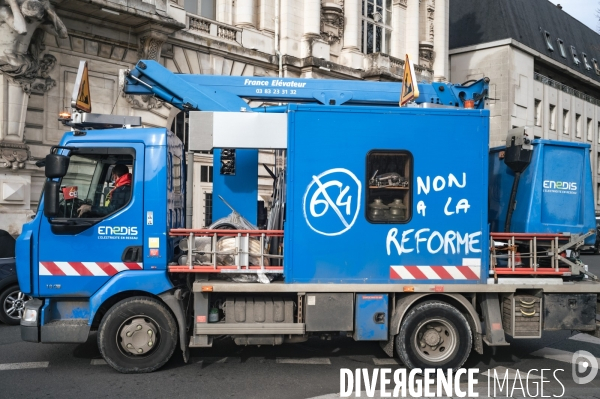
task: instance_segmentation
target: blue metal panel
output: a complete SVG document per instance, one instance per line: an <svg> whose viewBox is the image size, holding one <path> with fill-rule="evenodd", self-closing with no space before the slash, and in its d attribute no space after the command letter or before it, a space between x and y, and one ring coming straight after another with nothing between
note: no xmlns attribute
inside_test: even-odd
<svg viewBox="0 0 600 399"><path fill-rule="evenodd" d="M129 291L139 291L149 293L157 296L173 288L173 286L168 277L166 271L162 270L145 270L144 272L128 271L122 272L112 277L109 281L90 297L90 312L89 323L91 324L96 313L101 305L109 298L117 294Z"/></svg>
<svg viewBox="0 0 600 399"><path fill-rule="evenodd" d="M512 219L511 232L557 233L568 232L575 234L581 234L595 228L595 215L589 150L590 144L535 139L533 142L534 150L531 163L521 177L516 199L517 203ZM498 147L491 150L489 158L490 172L490 208L489 219L492 231L503 231L507 208L515 174L507 167L499 156L504 147ZM594 243L595 235L586 239L586 244L590 245Z"/></svg>
<svg viewBox="0 0 600 399"><path fill-rule="evenodd" d="M21 233L16 242L16 258L18 274L17 274L20 290L26 294L31 295L32 291L31 276L31 270L32 234L31 226L33 223L31 222L24 225Z"/></svg>
<svg viewBox="0 0 600 399"><path fill-rule="evenodd" d="M388 294L379 294L356 294L355 323L355 331L354 336L355 340L388 340ZM383 313L381 320L377 320L377 315Z"/></svg>
<svg viewBox="0 0 600 399"><path fill-rule="evenodd" d="M172 189L167 182L167 174L171 164L167 164L167 147L163 145L157 146L146 146L146 151L144 197L144 210L141 222L143 224L144 238L143 242L144 248L144 270L166 269L168 263L171 255L168 244L168 231L165 227L172 223L172 219L167 216L173 214L173 202L168 203L169 194ZM149 243L153 239L158 239L158 247L154 246L152 249L158 250L158 255L151 255ZM151 211L152 218L151 223L147 220Z"/></svg>
<svg viewBox="0 0 600 399"><path fill-rule="evenodd" d="M487 174L489 111L404 108L400 109L369 107L364 108L291 105L288 121L288 181L284 268L287 283L380 283L405 282L477 283L485 281L488 271ZM366 170L367 155L371 150L408 150L414 159L414 170L409 182L412 192L408 205L413 217L407 223L387 224L374 224L367 221L365 191L369 177ZM391 266L403 265L448 266L468 265L481 265L476 273L481 279L457 280L452 268L449 275L441 272L438 279L420 276L398 280L393 274ZM465 211L455 209L460 200L468 201L469 208ZM324 189L336 207L327 202L320 185L333 184ZM450 174L463 186L449 184ZM430 188L418 188L418 182ZM341 209L341 217L333 208Z"/></svg>
<svg viewBox="0 0 600 399"><path fill-rule="evenodd" d="M236 175L222 175L219 173L221 165L220 160L221 150L215 149L213 163L213 221L231 214L231 210L218 197L218 195L222 196L233 208L250 222L256 225L257 219L258 179L258 150L236 150L235 167Z"/></svg>

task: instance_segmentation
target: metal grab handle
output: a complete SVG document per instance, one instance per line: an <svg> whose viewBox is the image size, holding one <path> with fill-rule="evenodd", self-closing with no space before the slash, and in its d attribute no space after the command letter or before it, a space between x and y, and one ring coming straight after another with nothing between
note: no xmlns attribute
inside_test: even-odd
<svg viewBox="0 0 600 399"><path fill-rule="evenodd" d="M528 302L522 299L519 299L519 302L526 307L530 305L534 305L536 302L536 300L534 299L530 302Z"/></svg>
<svg viewBox="0 0 600 399"><path fill-rule="evenodd" d="M521 309L520 312L524 315L522 316L530 317L534 316L536 312L534 311L536 310L532 311L534 312L528 313Z"/></svg>

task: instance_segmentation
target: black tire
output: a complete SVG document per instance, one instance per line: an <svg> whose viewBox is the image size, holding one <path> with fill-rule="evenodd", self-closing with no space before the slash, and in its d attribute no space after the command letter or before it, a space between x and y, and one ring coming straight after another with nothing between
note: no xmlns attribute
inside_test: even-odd
<svg viewBox="0 0 600 399"><path fill-rule="evenodd" d="M472 346L472 336L470 326L464 315L458 311L455 307L443 302L433 300L418 304L410 309L402 321L399 333L396 337L396 352L404 364L411 369L418 368L436 368L456 370L462 366L470 354ZM426 342L436 344L429 347Z"/></svg>
<svg viewBox="0 0 600 399"><path fill-rule="evenodd" d="M114 305L104 316L98 329L98 344L100 352L108 364L116 370L122 373L146 373L154 371L160 368L171 358L177 343L177 325L175 319L168 309L158 300L147 297L133 297L121 301ZM136 347L126 348L123 334L129 334L132 330L134 335L145 332L150 335L136 335L132 338L125 338L134 341L137 337L146 339L145 345L137 345L138 340L134 343ZM133 354L128 351L136 349L148 351L141 354ZM145 328L133 328L141 325ZM147 331L152 330L152 334Z"/></svg>
<svg viewBox="0 0 600 399"><path fill-rule="evenodd" d="M18 284L14 284L4 289L0 294L0 320L6 324L11 325L18 325L20 322L25 302L31 298L22 293L19 288Z"/></svg>

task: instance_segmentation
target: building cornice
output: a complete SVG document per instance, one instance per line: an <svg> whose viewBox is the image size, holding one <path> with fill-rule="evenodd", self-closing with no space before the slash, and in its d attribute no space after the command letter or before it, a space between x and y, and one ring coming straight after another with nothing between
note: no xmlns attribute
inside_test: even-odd
<svg viewBox="0 0 600 399"><path fill-rule="evenodd" d="M596 88L600 88L600 83L568 67L561 63L556 61L549 57L513 39L509 38L491 42L458 48L453 49L449 51L449 55L461 54L486 49L505 46L512 46L531 55L535 58L537 58L563 72L572 76L581 81L594 86Z"/></svg>

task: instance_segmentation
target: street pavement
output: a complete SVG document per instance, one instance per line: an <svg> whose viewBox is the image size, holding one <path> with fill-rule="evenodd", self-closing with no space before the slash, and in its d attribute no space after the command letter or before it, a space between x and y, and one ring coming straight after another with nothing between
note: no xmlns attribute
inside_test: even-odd
<svg viewBox="0 0 600 399"><path fill-rule="evenodd" d="M368 374L387 368L393 370L403 367L395 360L387 357L376 342L357 342L345 337L334 337L330 340L312 339L304 343L275 346L237 346L228 338L218 339L212 348L192 350L190 363L184 364L180 351L158 372L140 375L126 375L116 372L103 361L98 350L95 333L85 344L34 344L21 341L19 328L0 324L0 398L214 398L308 398L331 399L340 397L340 369L366 369ZM540 340L511 340L510 347L486 348L484 355L472 354L464 367L478 369L476 390L480 397L494 396L499 397L543 397L539 389L542 369L551 369L545 372L544 396L570 398L600 398L600 373L589 384L579 385L572 380L572 356L576 351L586 350L600 363L600 340L578 331L545 332ZM507 369L512 392L488 390L488 373L493 377L494 369L501 379ZM582 256L592 272L600 275L600 255ZM379 382L374 393L376 398L381 396ZM361 397L368 397L363 384ZM529 382L524 377L531 370ZM518 369L521 377L514 379ZM393 384L386 389L393 390Z"/></svg>

